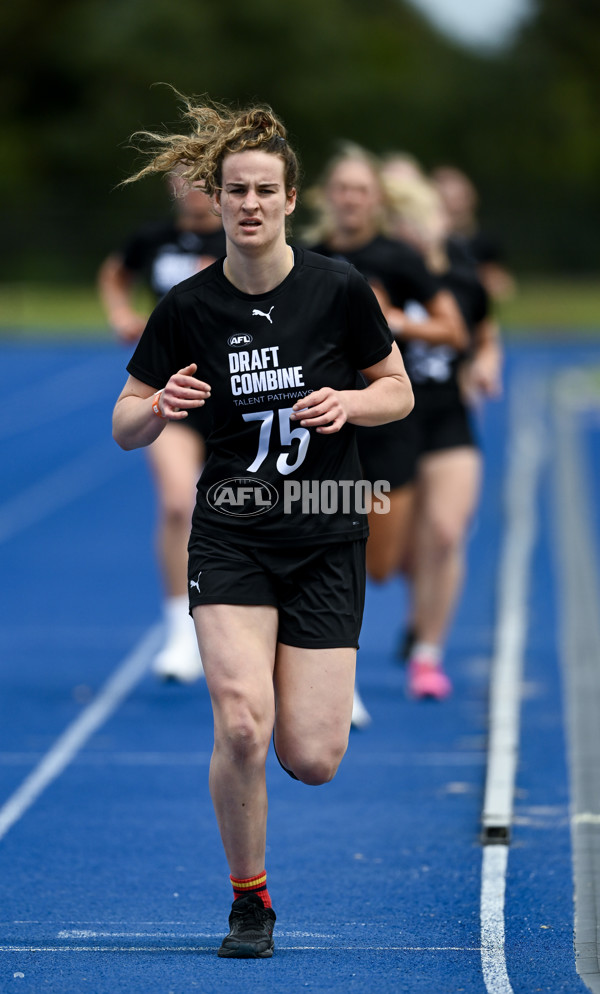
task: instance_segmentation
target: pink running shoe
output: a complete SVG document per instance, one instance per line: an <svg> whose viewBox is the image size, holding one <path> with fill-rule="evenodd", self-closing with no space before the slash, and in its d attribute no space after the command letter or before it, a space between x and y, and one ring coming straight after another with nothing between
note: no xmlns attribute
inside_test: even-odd
<svg viewBox="0 0 600 994"><path fill-rule="evenodd" d="M428 698L438 700L443 700L451 694L452 688L451 681L440 666L421 661L417 658L410 661L408 669L408 695L415 699L423 699Z"/></svg>

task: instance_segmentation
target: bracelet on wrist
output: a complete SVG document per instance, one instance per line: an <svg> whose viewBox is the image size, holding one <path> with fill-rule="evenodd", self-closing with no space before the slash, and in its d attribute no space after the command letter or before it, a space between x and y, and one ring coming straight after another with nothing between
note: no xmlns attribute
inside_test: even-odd
<svg viewBox="0 0 600 994"><path fill-rule="evenodd" d="M159 390L152 396L151 400L152 410L154 414L158 417L163 420L167 420L166 416L163 413L160 408L160 398L163 391Z"/></svg>

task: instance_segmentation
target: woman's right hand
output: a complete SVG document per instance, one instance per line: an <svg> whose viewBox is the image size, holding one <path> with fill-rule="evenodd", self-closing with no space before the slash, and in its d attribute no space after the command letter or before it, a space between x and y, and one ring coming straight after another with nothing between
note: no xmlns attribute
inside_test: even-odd
<svg viewBox="0 0 600 994"><path fill-rule="evenodd" d="M170 420L184 420L188 415L188 410L200 408L211 395L211 389L210 385L194 376L197 370L197 364L192 363L171 376L160 394L159 407L164 418Z"/></svg>

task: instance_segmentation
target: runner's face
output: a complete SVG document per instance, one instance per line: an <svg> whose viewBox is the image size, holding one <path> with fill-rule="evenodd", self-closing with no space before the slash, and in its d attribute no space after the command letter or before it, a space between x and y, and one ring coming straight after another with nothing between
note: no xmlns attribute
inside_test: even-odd
<svg viewBox="0 0 600 994"><path fill-rule="evenodd" d="M331 175L326 187L325 191L336 229L345 233L357 233L368 230L375 224L377 216L382 204L382 194L376 177L369 166L364 162L350 160L339 163Z"/></svg>
<svg viewBox="0 0 600 994"><path fill-rule="evenodd" d="M191 189L183 197L179 197L175 202L178 226L182 229L203 233L216 230L220 227L220 221L215 215L211 198L201 190Z"/></svg>
<svg viewBox="0 0 600 994"><path fill-rule="evenodd" d="M222 189L217 193L216 200L221 211L223 224L228 240L241 249L257 252L280 241L285 244L285 218L295 210L296 190L286 193L284 174L284 163L281 156L255 149L227 155L223 161L222 172Z"/></svg>

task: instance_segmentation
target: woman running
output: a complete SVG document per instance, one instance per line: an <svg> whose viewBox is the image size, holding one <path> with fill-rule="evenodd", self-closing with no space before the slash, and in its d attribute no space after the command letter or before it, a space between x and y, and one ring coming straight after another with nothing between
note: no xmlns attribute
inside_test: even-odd
<svg viewBox="0 0 600 994"><path fill-rule="evenodd" d="M316 225L307 234L315 250L333 258L343 258L355 265L368 279L376 291L389 324L403 353L414 342L457 349L465 348L468 341L466 329L453 296L436 282L419 253L405 242L388 237L388 204L379 161L359 146L347 145L328 163L319 187L312 194L312 203L318 212ZM367 570L372 579L382 582L396 572L408 542L417 468L416 433L416 410L408 418L359 435L359 449L364 475L369 480L386 479L391 486L389 514L370 514L370 535L367 547ZM414 320L406 304L415 300L421 307L418 320Z"/></svg>
<svg viewBox="0 0 600 994"><path fill-rule="evenodd" d="M229 933L218 951L224 957L271 957L275 917L266 883L265 860L267 805L265 763L271 736L282 768L308 785L331 781L346 750L350 726L356 652L364 599L366 522L353 482L361 478L353 425L375 425L407 416L412 406L412 392L400 355L372 291L352 266L291 247L286 240L286 222L297 204L298 164L284 127L268 107L236 111L216 106L197 106L185 100L189 134L146 136L153 147L148 165L134 178L180 165L190 183L202 182L221 213L226 237L226 257L173 289L154 310L128 368L130 376L114 408L114 436L125 449L152 444L168 423L182 420L212 397L213 423L206 466L199 483L189 548L189 596L214 714L215 736L209 783L234 891ZM370 385L362 391L354 388L358 369Z"/></svg>
<svg viewBox="0 0 600 994"><path fill-rule="evenodd" d="M504 247L496 236L481 229L478 217L479 195L471 179L457 167L450 165L441 165L432 170L431 179L442 199L448 220L448 232L450 239L450 248L455 247L469 253L477 269L478 275L493 302L502 303L512 298L516 290L515 278L508 268Z"/></svg>
<svg viewBox="0 0 600 994"><path fill-rule="evenodd" d="M403 353L416 398L413 419L416 429L417 476L412 512L409 517L411 540L401 563L410 585L410 618L402 652L408 659L408 685L411 696L443 699L451 692L451 683L443 668L443 648L462 586L467 530L476 506L480 488L481 462L469 405L477 405L484 397L497 395L500 391L501 355L497 325L490 315L487 293L478 278L472 261L451 262L447 251L448 223L442 200L433 185L425 180L387 180L393 232L418 249L440 286L454 295L472 339L468 355L448 346L435 346L416 339L409 343ZM406 307L414 320L427 320L427 315L416 301Z"/></svg>

